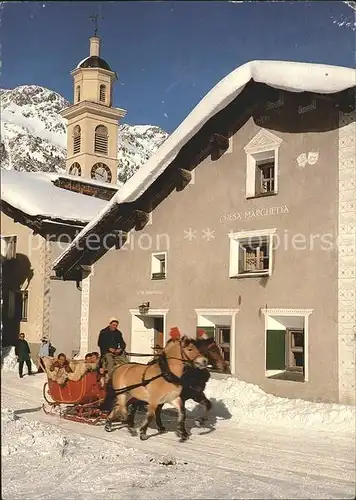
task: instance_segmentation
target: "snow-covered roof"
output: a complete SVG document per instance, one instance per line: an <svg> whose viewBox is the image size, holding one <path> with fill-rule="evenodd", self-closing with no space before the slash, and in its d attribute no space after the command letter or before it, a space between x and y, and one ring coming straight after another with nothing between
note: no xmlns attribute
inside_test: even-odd
<svg viewBox="0 0 356 500"><path fill-rule="evenodd" d="M92 179L86 178L68 174L52 173L45 173L53 182L60 179L72 180L73 181L84 184L111 189L117 191L121 187L122 183L114 184L109 183Z"/></svg>
<svg viewBox="0 0 356 500"><path fill-rule="evenodd" d="M299 93L304 92L310 92L322 94L330 94L340 92L356 85L356 70L349 68L319 64L283 61L262 61L250 61L239 67L225 77L206 95L167 139L157 151L118 191L99 214L86 226L63 254L57 259L57 263L76 246L78 240L95 228L97 224L119 204L123 203L132 202L139 198L173 161L184 146L204 125L211 118L227 106L239 95L250 80L267 85L276 89Z"/></svg>
<svg viewBox="0 0 356 500"><path fill-rule="evenodd" d="M39 217L43 219L66 221L73 223L77 222L85 224L97 216L97 214L106 206L107 201L60 188L54 185L54 180L61 176L54 174L38 172L21 172L13 170L7 170L1 169L1 199L12 207L32 217Z"/></svg>

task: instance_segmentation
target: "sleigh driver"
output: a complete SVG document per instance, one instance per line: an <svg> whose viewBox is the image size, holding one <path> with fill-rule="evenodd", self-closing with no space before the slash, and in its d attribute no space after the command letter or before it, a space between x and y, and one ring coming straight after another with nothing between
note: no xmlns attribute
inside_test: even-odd
<svg viewBox="0 0 356 500"><path fill-rule="evenodd" d="M118 328L119 322L117 318L113 317L110 318L108 326L100 331L98 339L98 346L100 349L102 368L107 372L107 377L109 378L115 366L127 363L129 361L125 353L126 345L121 332Z"/></svg>

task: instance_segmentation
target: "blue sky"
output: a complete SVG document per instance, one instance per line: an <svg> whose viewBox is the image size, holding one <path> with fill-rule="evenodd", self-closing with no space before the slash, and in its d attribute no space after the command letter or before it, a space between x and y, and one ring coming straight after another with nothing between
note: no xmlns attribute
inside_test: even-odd
<svg viewBox="0 0 356 500"><path fill-rule="evenodd" d="M171 133L199 101L221 78L243 63L255 59L271 59L313 62L354 67L355 61L355 32L349 26L337 26L346 19L353 22L354 11L342 2L252 2L234 3L225 1L209 2L158 1L154 2L32 2L6 2L2 4L1 16L2 46L2 88L10 88L26 84L35 84L54 89L72 102L72 82L70 71L88 54L92 25L88 19L90 15L97 13L105 18L99 24L99 34L103 37L102 56L119 75L115 90L114 105L128 110L125 122L132 124L153 124Z"/></svg>

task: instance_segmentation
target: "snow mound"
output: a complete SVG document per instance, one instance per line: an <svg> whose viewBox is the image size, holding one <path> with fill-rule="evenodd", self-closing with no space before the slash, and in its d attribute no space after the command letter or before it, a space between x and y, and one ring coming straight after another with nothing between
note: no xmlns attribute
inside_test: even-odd
<svg viewBox="0 0 356 500"><path fill-rule="evenodd" d="M29 456L45 456L62 457L69 442L66 436L59 430L50 425L43 424L36 421L29 421L23 417L19 418L15 411L11 409L5 408L1 410L2 437L1 450L2 457L24 452L29 453Z"/></svg>
<svg viewBox="0 0 356 500"><path fill-rule="evenodd" d="M207 398L212 399L217 411L222 405L231 414L231 418L240 422L276 425L288 428L307 428L311 430L323 430L331 432L355 432L356 408L352 406L312 402L299 399L290 399L279 397L265 393L260 387L232 378L222 380L210 379L207 386L206 392Z"/></svg>
<svg viewBox="0 0 356 500"><path fill-rule="evenodd" d="M10 346L8 347L3 347L1 351L1 370L4 372L18 372L18 364L17 359L15 353L15 346ZM37 372L37 368L31 359L31 367L33 372ZM25 364L23 373L26 373L27 368Z"/></svg>

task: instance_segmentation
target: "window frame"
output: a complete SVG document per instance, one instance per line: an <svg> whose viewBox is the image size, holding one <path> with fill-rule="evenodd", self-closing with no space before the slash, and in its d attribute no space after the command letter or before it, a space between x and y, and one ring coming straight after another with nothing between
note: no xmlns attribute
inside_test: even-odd
<svg viewBox="0 0 356 500"><path fill-rule="evenodd" d="M19 292L20 298L21 307L20 310L20 321L23 322L27 322L28 320L28 313L29 299L29 295L28 290L22 290Z"/></svg>
<svg viewBox="0 0 356 500"><path fill-rule="evenodd" d="M246 199L278 195L279 184L278 182L279 172L279 149L282 142L282 139L281 139L265 129L261 129L244 148L246 155ZM258 163L272 161L274 162L274 190L270 192L259 194L256 191L256 170L257 172Z"/></svg>
<svg viewBox="0 0 356 500"><path fill-rule="evenodd" d="M108 129L105 125L101 124L95 127L94 132L94 153L101 155L103 155L108 156L109 150L109 136ZM105 129L106 133L105 135L97 132L100 127L102 127Z"/></svg>
<svg viewBox="0 0 356 500"><path fill-rule="evenodd" d="M276 232L277 228L267 229L250 231L246 231L234 233L229 233L230 243L229 275L229 278L240 278L262 277L271 276L273 271L274 257L273 245L274 241L274 235ZM245 240L252 241L256 238L266 238L268 247L268 269L254 271L240 272L240 256L241 252L240 247L242 242L247 241Z"/></svg>
<svg viewBox="0 0 356 500"><path fill-rule="evenodd" d="M151 280L155 280L154 281L167 279L167 252L155 252L151 254L151 269L150 274ZM158 260L159 262L160 271L156 271L155 268L155 260ZM164 263L164 272L161 271L161 267L163 261ZM162 256L163 258L161 259L158 257Z"/></svg>
<svg viewBox="0 0 356 500"><path fill-rule="evenodd" d="M303 363L303 368L292 364L292 357L294 352L299 352L303 354L303 360L305 360L305 334L304 327L303 329L297 328L288 328L287 326L286 331L286 371L295 372L304 372L304 367L305 361ZM303 335L303 347L293 346L292 343L293 334L295 333L299 334L302 333Z"/></svg>
<svg viewBox="0 0 356 500"><path fill-rule="evenodd" d="M1 235L2 240L5 242L6 248L6 253L5 260L7 261L14 260L16 259L17 251L17 235Z"/></svg>
<svg viewBox="0 0 356 500"><path fill-rule="evenodd" d="M314 311L314 309L295 309L273 308L269 309L265 308L261 308L260 311L264 316L264 342L265 346L264 361L265 376L268 380L281 383L282 382L293 382L292 378L288 380L281 378L277 378L266 369L267 357L267 342L268 322L269 317L278 319L278 316L289 317L303 317L304 319L303 323L304 337L304 377L303 381L295 380L300 383L304 383L309 382L309 320L310 316ZM289 328L285 327L287 332L287 329L295 331L300 330L300 328L291 327ZM295 373L299 373L297 370Z"/></svg>
<svg viewBox="0 0 356 500"><path fill-rule="evenodd" d="M102 103L106 103L107 101L107 86L104 84L100 84L99 89L99 102ZM102 99L102 94L104 97L104 99ZM103 95L102 92L102 88L103 90Z"/></svg>
<svg viewBox="0 0 356 500"><path fill-rule="evenodd" d="M81 151L81 129L80 125L75 125L73 129L73 135L72 133L73 143L73 155L79 154Z"/></svg>
<svg viewBox="0 0 356 500"><path fill-rule="evenodd" d="M260 196L267 196L275 194L275 184L276 180L275 173L275 158L273 158L272 161L270 159L262 160L256 162L255 183L255 195L259 197ZM273 189L263 191L263 185L262 187L263 180L273 185ZM272 170L272 175L264 178L264 169L268 169L267 168ZM259 185L257 188L257 172L259 175Z"/></svg>

